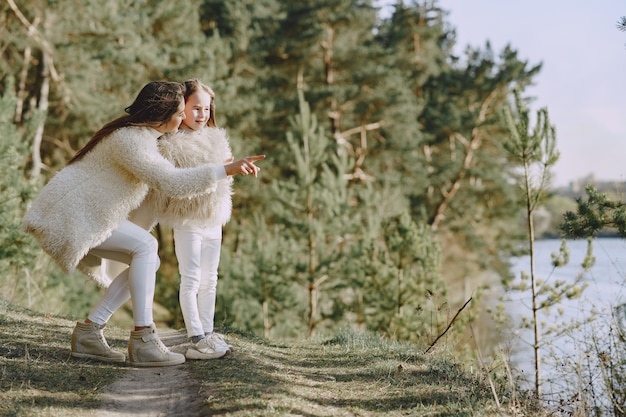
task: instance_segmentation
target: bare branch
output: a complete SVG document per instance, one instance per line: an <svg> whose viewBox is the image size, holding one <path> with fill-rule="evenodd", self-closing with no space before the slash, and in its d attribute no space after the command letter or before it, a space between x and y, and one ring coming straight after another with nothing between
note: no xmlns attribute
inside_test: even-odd
<svg viewBox="0 0 626 417"><path fill-rule="evenodd" d="M470 302L473 298L471 296L465 303L457 312L448 325L444 331L435 339L424 353L424 354L428 353L431 349L438 341L440 339L448 332L459 315Z"/></svg>
<svg viewBox="0 0 626 417"><path fill-rule="evenodd" d="M496 98L499 92L499 88L495 88L486 98L481 105L480 110L475 125L472 130L472 134L470 140L464 137L459 133L454 133L452 136L465 145L465 154L463 163L456 176L447 189L439 189L443 198L436 210L431 225L431 230L437 230L439 224L444 218L444 213L450 203L460 188L462 181L471 167L476 150L480 148L482 141L481 125L485 120L492 103Z"/></svg>
<svg viewBox="0 0 626 417"><path fill-rule="evenodd" d="M35 25L32 24L24 15L15 3L14 0L6 0L20 21L27 29L28 36L34 39L41 48L44 54L48 55L49 62L48 63L48 69L52 78L56 82L60 82L61 78L55 68L52 57L53 57L53 50L46 40L39 32Z"/></svg>
<svg viewBox="0 0 626 417"><path fill-rule="evenodd" d="M384 125L384 121L379 121L381 122L377 122L355 127L340 133L341 136L345 138L354 134L361 133L362 131L366 131L375 130L380 128Z"/></svg>

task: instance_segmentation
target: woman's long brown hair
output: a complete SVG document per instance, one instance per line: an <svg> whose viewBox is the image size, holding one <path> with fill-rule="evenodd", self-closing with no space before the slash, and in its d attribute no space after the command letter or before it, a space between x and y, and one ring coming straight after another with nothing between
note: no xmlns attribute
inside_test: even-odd
<svg viewBox="0 0 626 417"><path fill-rule="evenodd" d="M79 160L90 151L102 140L116 130L120 128L132 126L160 126L168 122L177 111L180 104L184 99L185 95L185 88L183 84L176 82L150 82L144 86L132 104L125 109L126 115L120 117L106 124L94 134L84 147L78 151L75 155L68 163L68 165L73 163Z"/></svg>

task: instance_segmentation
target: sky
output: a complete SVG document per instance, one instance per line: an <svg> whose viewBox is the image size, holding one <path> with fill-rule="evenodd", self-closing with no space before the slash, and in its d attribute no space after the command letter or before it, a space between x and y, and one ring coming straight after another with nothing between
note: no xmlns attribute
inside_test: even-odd
<svg viewBox="0 0 626 417"><path fill-rule="evenodd" d="M531 108L533 112L542 107L547 108L551 123L555 126L560 157L553 169L553 187L566 186L572 181L592 175L598 180L611 180L626 181L626 33L617 29L617 23L626 13L626 0L439 0L438 5L448 12L447 21L456 31L457 38L456 53L461 54L467 45L483 48L488 40L496 56L508 45L518 51L518 59L528 61L529 67L542 63L542 69L535 79L535 85L527 89L524 95L535 97ZM378 2L392 4L393 0Z"/></svg>

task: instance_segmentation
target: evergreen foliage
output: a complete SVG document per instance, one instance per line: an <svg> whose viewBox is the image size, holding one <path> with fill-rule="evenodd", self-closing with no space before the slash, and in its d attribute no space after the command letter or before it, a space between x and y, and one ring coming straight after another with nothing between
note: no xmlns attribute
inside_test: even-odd
<svg viewBox="0 0 626 417"><path fill-rule="evenodd" d="M594 186L591 185L586 187L587 198L580 198L576 199L576 211L567 211L563 216L563 222L558 226L566 238L593 238L598 236L598 234L608 229L616 230L621 238L626 237L626 205L623 201L610 199L607 194L598 192Z"/></svg>
<svg viewBox="0 0 626 417"><path fill-rule="evenodd" d="M513 160L519 163L521 180L520 182L521 198L525 206L527 245L530 261L530 271L521 273L520 280L514 285L509 285L508 288L522 292L530 291L532 303L530 308L531 318L523 318L522 326L532 329L534 339L532 343L535 357L535 397L540 399L541 389L541 367L540 352L546 344L544 336L552 334L561 335L564 329L550 327L540 320L538 313L560 305L564 298L572 299L580 296L585 287L582 281L583 275L593 264L593 259L590 240L587 256L582 266L582 270L572 281L560 280L551 280L547 277L539 277L535 270L536 255L535 248L535 234L534 215L537 209L549 196L549 188L550 170L559 158L556 143L556 129L550 122L547 108L537 110L535 126L531 127L530 112L519 91L515 89L513 105L504 108L503 115L508 127L510 138L505 145ZM559 253L552 255L553 268L561 267L569 262L569 252L563 240Z"/></svg>
<svg viewBox="0 0 626 417"><path fill-rule="evenodd" d="M21 218L27 203L32 197L35 187L24 178L25 158L27 151L27 144L24 140L24 136L13 123L13 117L15 113L16 98L13 92L13 83L10 78L7 83L4 95L0 97L0 164L2 171L0 178L0 225L0 268L14 278L18 275L18 271L33 264L33 252L34 246L31 238L21 230Z"/></svg>
<svg viewBox="0 0 626 417"><path fill-rule="evenodd" d="M285 232L283 227L276 225L270 228L265 217L258 212L254 217L252 226L257 232L257 239L240 239L235 251L223 255L221 264L225 270L218 294L219 299L218 306L233 305L229 310L232 321L243 324L242 329L268 338L275 337L298 337L306 332L306 326L303 320L294 320L294 312L298 311L300 317L305 317L305 312L300 306L305 305L305 297L298 297L300 287L294 282L297 247ZM224 314L218 311L217 316L218 320L229 320L228 314ZM244 258L248 262L241 262Z"/></svg>
<svg viewBox="0 0 626 417"><path fill-rule="evenodd" d="M282 234L301 250L294 253L295 275L292 279L301 286L305 295L307 333L310 337L321 322L331 319L341 319L341 312L336 310L334 300L338 294L333 290L343 285L341 277L336 274L334 270L343 257L342 249L350 239L346 235L352 231L349 215L351 194L346 177L347 173L347 158L337 156L336 152L329 151L334 146L327 138L324 129L319 126L316 118L305 101L303 91L299 88L298 93L300 113L291 119L293 130L286 133L288 152L284 155L286 160L291 160L292 174L283 179L278 179L271 184L275 204L269 208L275 217L271 221L283 225Z"/></svg>
<svg viewBox="0 0 626 417"><path fill-rule="evenodd" d="M366 249L362 261L366 267L366 272L363 276L362 304L363 316L367 328L401 340L422 340L435 337L445 327L447 316L440 314L446 311L445 306L447 298L445 285L441 280L440 269L441 250L430 229L425 224L416 224L406 212L386 220L382 226L384 237L384 246L369 245Z"/></svg>

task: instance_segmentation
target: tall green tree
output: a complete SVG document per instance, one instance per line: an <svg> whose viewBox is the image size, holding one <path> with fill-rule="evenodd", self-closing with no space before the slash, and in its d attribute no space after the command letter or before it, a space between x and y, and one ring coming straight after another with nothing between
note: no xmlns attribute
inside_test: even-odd
<svg viewBox="0 0 626 417"><path fill-rule="evenodd" d="M272 210L274 216L273 221L285 225L284 232L301 250L296 255L296 274L293 278L306 293L306 316L307 336L311 336L319 325L336 314L333 289L343 284L342 278L334 273L335 265L341 259L343 243L350 228L349 219L346 215L350 209L350 192L346 176L348 159L339 157L331 151L334 146L310 109L304 98L303 89L299 87L300 113L292 118L293 130L287 132L288 154L293 162L291 176L272 182L275 204Z"/></svg>
<svg viewBox="0 0 626 417"><path fill-rule="evenodd" d="M519 91L514 90L514 105L503 108L503 114L510 132L510 138L504 146L521 168L521 188L522 200L525 204L525 214L530 273L522 275L520 285L515 289L522 291L529 289L531 294L531 319L529 324L533 331L533 346L535 370L535 398L541 398L541 366L540 353L543 346L542 323L539 313L559 304L565 298L574 298L580 296L582 289L582 272L571 282L560 280L553 282L538 276L535 269L536 256L535 249L535 235L534 216L536 211L546 200L549 194L549 183L551 169L558 160L559 154L556 144L556 129L550 122L547 109L543 108L537 111L535 126L531 128L530 111L524 102ZM569 260L569 253L564 241L558 255L553 255L552 263L555 268L566 264ZM583 273L594 264L590 242L587 256L583 264ZM529 287L526 281L530 281Z"/></svg>
<svg viewBox="0 0 626 417"><path fill-rule="evenodd" d="M226 127L237 140L233 145L233 150L237 153L265 147L265 143L260 143L264 138L257 133L264 128L263 124L271 117L275 100L281 95L261 82L275 69L265 62L269 43L274 39L277 22L284 18L278 0L235 0L227 2L220 0L203 0L199 8L201 28L205 37L205 48L214 49L214 57L209 62L200 62L197 69L201 75L202 65L215 67L214 74L207 74L206 82L213 86L218 95L217 100L219 112L218 123ZM281 136L270 138L276 142Z"/></svg>
<svg viewBox="0 0 626 417"><path fill-rule="evenodd" d="M298 100L291 93L302 81L305 95L312 111L331 137L338 145L336 152L345 152L353 159L352 176L356 181L364 179L360 167L365 156L367 137L380 128L380 118L372 112L382 104L374 92L386 70L379 66L375 57L380 51L373 39L377 16L376 11L369 1L324 0L304 2L281 1L281 19L277 19L278 26L273 33L274 37L267 41L265 63L272 69L262 81L265 90L273 95L272 123L265 126L263 133L271 139L278 137L288 128L288 119L298 105ZM277 145L276 141L267 143L268 149L273 149Z"/></svg>
<svg viewBox="0 0 626 417"><path fill-rule="evenodd" d="M306 326L296 312L302 312L301 306L306 297L298 297L301 289L294 279L298 253L297 247L281 225L276 224L271 227L267 226L267 220L263 214L257 213L250 224L257 232L257 238L250 240L243 238L237 240L237 248L222 256L220 271L222 284L219 294L219 305L234 306L221 314L218 310L217 319L228 320L230 315L239 326L268 338L285 337L299 337L306 332ZM243 258L247 262L239 262Z"/></svg>
<svg viewBox="0 0 626 417"><path fill-rule="evenodd" d="M17 98L13 92L13 81L10 77L6 83L5 93L0 98L0 163L2 175L0 176L0 267L3 272L0 282L3 297L7 297L13 302L26 304L30 307L39 299L41 294L36 291L37 284L30 272L35 262L37 252L34 240L21 230L21 220L27 205L37 187L27 180L24 175L26 164L27 144L24 139L24 131L19 131L14 124L14 120Z"/></svg>
<svg viewBox="0 0 626 417"><path fill-rule="evenodd" d="M440 269L441 250L430 228L423 224L415 224L408 212L385 219L381 232L384 234L384 245L377 247L370 245L364 253L365 259L360 260L367 266L362 277L364 319L368 329L402 340L423 340L442 330L446 317L439 314L447 297L445 285L441 280Z"/></svg>
<svg viewBox="0 0 626 417"><path fill-rule="evenodd" d="M130 104L142 85L149 81L167 79L177 80L197 65L211 61L202 47L203 37L198 16L198 0L178 5L165 1L131 3L115 0L103 3L91 0L83 1L42 2L41 7L33 7L32 2L11 0L5 12L8 24L15 32L10 40L11 46L20 48L9 58L17 63L12 70L19 81L20 115L25 116L30 111L48 110L48 116L43 121L41 137L34 137L33 165L41 164L44 170L52 170L64 164L92 133L109 120L122 114L124 107ZM13 38L19 38L23 39L14 43Z"/></svg>

